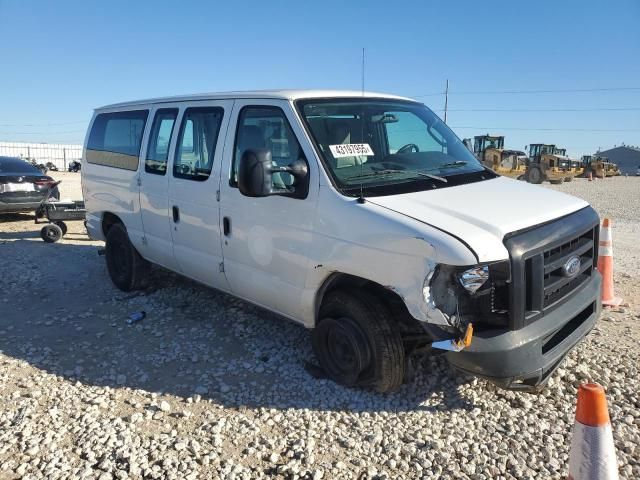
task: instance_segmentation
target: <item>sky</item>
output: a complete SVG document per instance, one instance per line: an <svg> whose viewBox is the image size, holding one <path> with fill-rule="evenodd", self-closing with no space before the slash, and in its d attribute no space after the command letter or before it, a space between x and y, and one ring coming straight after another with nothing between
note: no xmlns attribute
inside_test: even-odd
<svg viewBox="0 0 640 480"><path fill-rule="evenodd" d="M447 122L461 138L487 133L505 135L505 147L519 149L530 143L553 143L566 148L572 157L623 144L640 146L640 2L636 0L541 0L533 2L507 1L280 1L276 0L222 2L198 0L166 1L0 0L0 141L82 143L94 108L114 102L160 96L219 91L276 88L320 88L361 89L362 52L365 48L365 89L414 97L443 116L445 83L449 80Z"/></svg>

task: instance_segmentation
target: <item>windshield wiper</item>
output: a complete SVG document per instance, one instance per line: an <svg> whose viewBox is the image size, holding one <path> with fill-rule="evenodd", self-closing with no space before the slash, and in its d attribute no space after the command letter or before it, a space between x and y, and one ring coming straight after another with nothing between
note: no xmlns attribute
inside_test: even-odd
<svg viewBox="0 0 640 480"><path fill-rule="evenodd" d="M364 178L384 174L388 174L399 173L408 174L426 177L431 179L440 181L445 183L449 182L443 177L427 173L415 171L411 171L395 169L382 169L380 170L376 170L370 173L366 174L349 177L349 179Z"/></svg>
<svg viewBox="0 0 640 480"><path fill-rule="evenodd" d="M455 161L453 162L441 164L437 167L435 167L428 170L435 170L443 168L447 168L460 167L465 165L469 162L465 161Z"/></svg>

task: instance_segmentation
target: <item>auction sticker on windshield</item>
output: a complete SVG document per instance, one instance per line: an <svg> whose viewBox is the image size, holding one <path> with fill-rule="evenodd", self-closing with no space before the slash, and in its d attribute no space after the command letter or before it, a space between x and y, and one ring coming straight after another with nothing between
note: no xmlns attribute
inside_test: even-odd
<svg viewBox="0 0 640 480"><path fill-rule="evenodd" d="M370 146L371 145L364 143L366 144L348 144L328 145L334 158L348 157L353 156L373 156L375 155Z"/></svg>

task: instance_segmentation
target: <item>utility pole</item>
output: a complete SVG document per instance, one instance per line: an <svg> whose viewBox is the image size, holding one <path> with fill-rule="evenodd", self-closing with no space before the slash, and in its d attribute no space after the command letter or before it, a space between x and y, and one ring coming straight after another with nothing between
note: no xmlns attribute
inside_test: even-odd
<svg viewBox="0 0 640 480"><path fill-rule="evenodd" d="M449 82L447 78L446 83L445 96L444 115L444 122L446 125L447 121L447 116L448 100L448 96Z"/></svg>

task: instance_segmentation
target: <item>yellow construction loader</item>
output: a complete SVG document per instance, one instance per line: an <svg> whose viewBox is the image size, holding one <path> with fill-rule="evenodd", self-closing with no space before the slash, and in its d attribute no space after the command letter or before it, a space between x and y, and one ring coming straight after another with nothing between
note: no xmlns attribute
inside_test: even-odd
<svg viewBox="0 0 640 480"><path fill-rule="evenodd" d="M476 156L486 167L490 168L500 175L512 178L523 178L526 172L528 160L524 151L512 150L504 149L504 136L492 136L488 135L475 136L474 141L473 152Z"/></svg>
<svg viewBox="0 0 640 480"><path fill-rule="evenodd" d="M620 176L621 172L617 164L614 163L606 160L605 165L605 173L607 177Z"/></svg>
<svg viewBox="0 0 640 480"><path fill-rule="evenodd" d="M605 165L606 157L601 157L597 155L582 155L582 161L584 168L584 176L587 177L591 174L597 178L605 178L606 174Z"/></svg>
<svg viewBox="0 0 640 480"><path fill-rule="evenodd" d="M560 158L566 158L569 163L570 172L573 174L565 177L564 181L571 182L573 178L581 175L584 173L584 168L579 160L569 158L566 154L566 148L560 148L554 147L554 154Z"/></svg>
<svg viewBox="0 0 640 480"><path fill-rule="evenodd" d="M553 184L559 184L565 181L571 181L575 175L571 170L570 161L567 156L556 153L556 146L551 144L531 144L529 147L529 162L525 178L529 183L538 184L547 181Z"/></svg>

